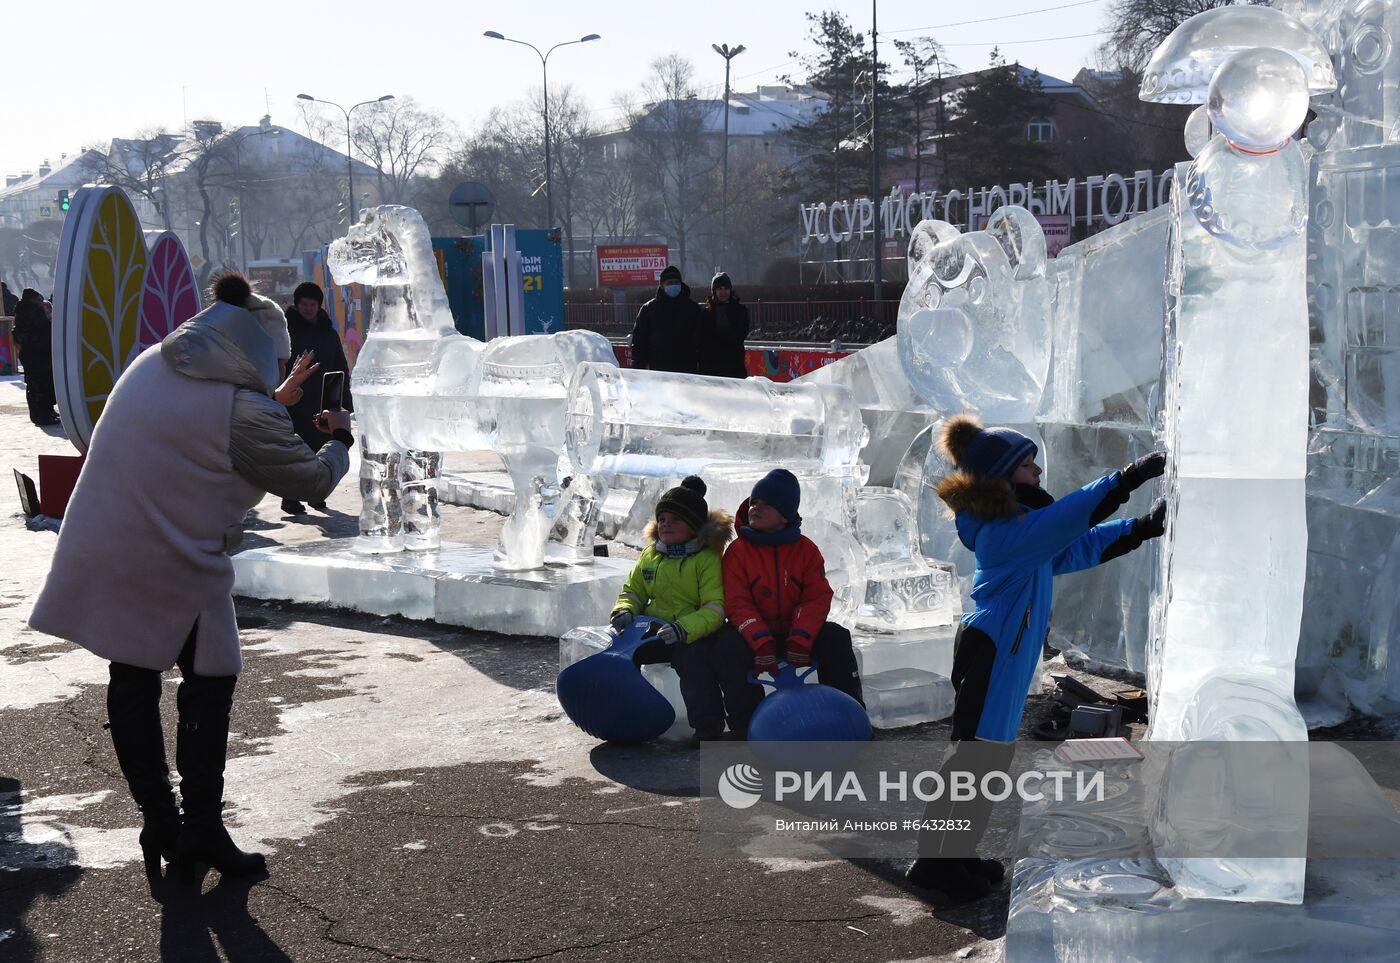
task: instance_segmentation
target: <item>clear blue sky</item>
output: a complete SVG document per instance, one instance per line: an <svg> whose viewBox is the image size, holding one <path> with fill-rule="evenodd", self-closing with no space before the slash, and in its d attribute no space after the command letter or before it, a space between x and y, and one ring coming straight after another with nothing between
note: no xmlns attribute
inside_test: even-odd
<svg viewBox="0 0 1400 963"><path fill-rule="evenodd" d="M193 4L154 0L122 5L84 0L59 5L17 0L0 12L0 126L0 172L18 172L83 145L159 126L178 128L186 115L247 124L270 112L275 123L298 127L297 92L350 104L386 93L413 96L469 129L494 105L521 99L539 83L539 62L527 48L482 37L488 28L541 46L598 32L602 41L560 49L550 60L551 84L573 84L604 123L617 115L611 106L617 92L639 87L652 58L675 51L694 61L700 82L722 90L723 64L709 43L745 44L748 50L734 61L734 86L742 90L798 69L789 52L807 48L805 10L840 9L860 30L868 30L872 5L841 0L817 6L806 0L711 0L695 5L539 0L497 5L479 0L421 0L417 3L353 0L324 3L248 1L237 4ZM992 44L1000 44L1008 57L1066 79L1092 60L1110 0L986 0L971 4L942 0L883 0L878 4L883 49L894 55L887 41L930 33L947 45L953 61L965 69L985 66Z"/></svg>

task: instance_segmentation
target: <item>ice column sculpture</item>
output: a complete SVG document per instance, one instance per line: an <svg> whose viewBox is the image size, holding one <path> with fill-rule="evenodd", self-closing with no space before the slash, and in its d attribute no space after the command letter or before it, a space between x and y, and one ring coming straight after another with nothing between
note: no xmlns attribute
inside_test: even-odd
<svg viewBox="0 0 1400 963"><path fill-rule="evenodd" d="M1172 498L1167 537L1161 540L1162 576L1154 602L1148 673L1152 701L1150 739L1170 741L1275 741L1296 747L1269 753L1269 765L1219 774L1206 753L1179 747L1168 764L1152 828L1160 860L1184 896L1301 903L1305 860L1298 857L1182 858L1248 839L1274 840L1285 853L1305 851L1308 796L1306 729L1294 702L1294 667L1301 617L1307 538L1304 503L1308 410L1308 324L1305 284L1306 161L1292 136L1306 115L1310 77L1293 51L1242 45L1230 15L1244 8L1222 8L1190 19L1159 48L1143 79L1143 97L1179 101L1199 85L1202 65L1211 69L1206 104L1216 134L1192 164L1179 166L1173 202L1176 232L1170 268L1164 440L1172 456L1166 486ZM1275 25L1292 40L1302 28L1274 10L1250 21ZM1231 39L1230 49L1216 50L1204 41ZM1258 29L1255 43L1270 44L1270 31ZM1219 808L1202 814L1203 800ZM1180 59L1196 64L1188 74Z"/></svg>

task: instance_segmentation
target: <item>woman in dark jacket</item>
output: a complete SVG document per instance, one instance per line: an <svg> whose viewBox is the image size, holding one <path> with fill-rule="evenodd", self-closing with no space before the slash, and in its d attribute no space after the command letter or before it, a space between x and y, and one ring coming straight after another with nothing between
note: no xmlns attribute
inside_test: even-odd
<svg viewBox="0 0 1400 963"><path fill-rule="evenodd" d="M319 450L326 438L325 433L316 427L314 420L322 409L322 379L326 372L345 372L341 406L347 412L353 411L349 368L340 338L333 322L323 308L324 294L319 286L311 282L304 282L295 289L292 304L285 311L291 346L291 357L295 359L308 352L318 369L304 383L301 399L288 406L294 430L312 450ZM305 510L300 501L284 499L282 505L284 511L290 514L303 514ZM313 508L325 510L325 502L312 503Z"/></svg>
<svg viewBox="0 0 1400 963"><path fill-rule="evenodd" d="M56 397L52 365L52 323L45 310L42 295L37 291L26 287L15 309L14 338L24 371L27 399L31 421L36 425L43 426L57 424L59 419L55 409Z"/></svg>
<svg viewBox="0 0 1400 963"><path fill-rule="evenodd" d="M701 331L699 374L738 378L748 377L745 355L745 343L749 329L748 311L733 291L731 281L727 273L719 273L712 279L712 292L703 309L703 321Z"/></svg>

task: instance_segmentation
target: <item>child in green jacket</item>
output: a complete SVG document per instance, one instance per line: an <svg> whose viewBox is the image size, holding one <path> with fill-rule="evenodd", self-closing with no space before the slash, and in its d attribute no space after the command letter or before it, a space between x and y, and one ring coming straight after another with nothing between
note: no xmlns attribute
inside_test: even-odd
<svg viewBox="0 0 1400 963"><path fill-rule="evenodd" d="M677 672L689 722L696 733L694 743L721 738L724 728L724 706L717 676L707 652L725 618L721 554L733 531L731 516L721 510L710 511L704 497L707 488L701 479L690 475L679 486L666 491L656 505L656 516L645 531L652 544L642 554L620 593L610 619L614 631L621 632L640 614L666 620L655 636L658 646L646 646L638 652L639 662L669 662Z"/></svg>

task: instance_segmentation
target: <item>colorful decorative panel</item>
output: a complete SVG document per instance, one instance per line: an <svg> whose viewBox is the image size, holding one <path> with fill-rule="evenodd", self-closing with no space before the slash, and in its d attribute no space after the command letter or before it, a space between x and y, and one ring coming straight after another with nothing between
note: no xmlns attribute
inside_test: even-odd
<svg viewBox="0 0 1400 963"><path fill-rule="evenodd" d="M66 434L81 451L87 450L92 430L118 377L141 349L140 334L143 295L148 255L141 224L128 198L119 188L87 186L76 192L64 226L58 255L53 327L55 388Z"/></svg>
<svg viewBox="0 0 1400 963"><path fill-rule="evenodd" d="M201 305L196 277L189 257L180 239L173 232L165 231L148 236L149 259L141 299L138 351L160 342L169 333L199 312Z"/></svg>

